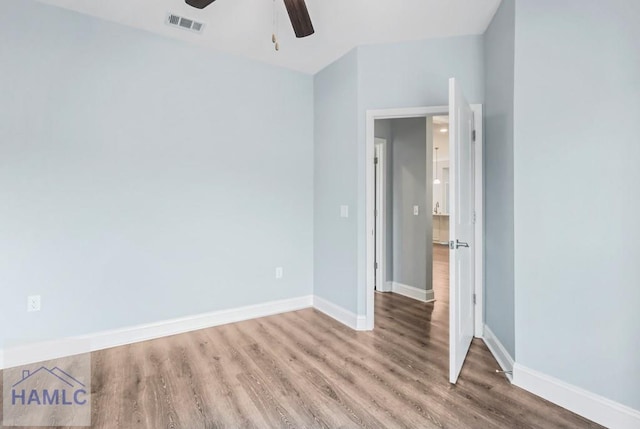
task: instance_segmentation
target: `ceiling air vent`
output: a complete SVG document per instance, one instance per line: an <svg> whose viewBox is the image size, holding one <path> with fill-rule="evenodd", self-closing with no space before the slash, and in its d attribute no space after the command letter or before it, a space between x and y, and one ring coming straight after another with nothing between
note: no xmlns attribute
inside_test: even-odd
<svg viewBox="0 0 640 429"><path fill-rule="evenodd" d="M204 30L204 24L190 19L173 14L168 14L167 17L166 23L171 26L176 27L195 32L200 33Z"/></svg>

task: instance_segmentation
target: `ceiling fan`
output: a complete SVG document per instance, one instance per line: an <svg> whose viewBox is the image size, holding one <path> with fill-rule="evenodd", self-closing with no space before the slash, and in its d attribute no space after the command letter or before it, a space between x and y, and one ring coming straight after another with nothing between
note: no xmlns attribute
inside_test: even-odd
<svg viewBox="0 0 640 429"><path fill-rule="evenodd" d="M285 5L292 25L297 38L301 38L309 36L313 34L314 30L307 7L304 0L284 0ZM185 0L188 5L199 9L203 9L215 1L216 0Z"/></svg>

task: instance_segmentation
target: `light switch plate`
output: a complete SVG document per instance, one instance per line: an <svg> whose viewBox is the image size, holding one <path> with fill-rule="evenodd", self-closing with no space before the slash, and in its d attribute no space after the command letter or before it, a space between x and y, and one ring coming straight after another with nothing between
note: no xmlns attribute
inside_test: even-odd
<svg viewBox="0 0 640 429"><path fill-rule="evenodd" d="M419 207L418 205L414 205L413 208L413 214L416 216L420 215L419 214Z"/></svg>
<svg viewBox="0 0 640 429"><path fill-rule="evenodd" d="M276 267L275 272L275 278L278 279L282 279L283 277L283 267Z"/></svg>
<svg viewBox="0 0 640 429"><path fill-rule="evenodd" d="M341 205L340 208L340 217L344 218L348 218L349 216L349 206L347 205Z"/></svg>

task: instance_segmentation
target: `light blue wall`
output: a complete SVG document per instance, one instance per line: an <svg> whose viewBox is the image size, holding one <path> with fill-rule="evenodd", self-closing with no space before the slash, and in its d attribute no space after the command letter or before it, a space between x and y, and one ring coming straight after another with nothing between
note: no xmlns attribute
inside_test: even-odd
<svg viewBox="0 0 640 429"><path fill-rule="evenodd" d="M319 296L337 305L355 312L356 307L357 261L357 196L357 190L353 185L357 180L357 171L356 167L357 147L357 77L358 70L357 51L353 50L349 53L317 74L314 79L315 144L314 149L314 293ZM349 205L349 218L340 218L340 205Z"/></svg>
<svg viewBox="0 0 640 429"><path fill-rule="evenodd" d="M315 76L315 187L316 191L315 210L314 284L316 293L361 316L365 314L366 276L366 252L365 119L367 109L448 105L448 78L459 77L468 99L475 103L483 102L483 44L481 36L466 36L404 43L366 46L357 48ZM337 218L339 205L346 203L351 207L351 216L347 222Z"/></svg>
<svg viewBox="0 0 640 429"><path fill-rule="evenodd" d="M379 109L401 107L417 107L443 105L448 105L448 78L458 77L469 102L476 103L483 101L484 95L483 68L483 47L482 36L465 36L461 37L434 39L412 42L363 46L358 48L359 64L359 109L361 114L368 109Z"/></svg>
<svg viewBox="0 0 640 429"><path fill-rule="evenodd" d="M93 332L274 300L309 295L313 290L313 77L197 48L125 27L26 0L0 1L0 74L0 288L0 339L39 339ZM42 294L42 312L26 313L26 299L28 294ZM284 280L275 281L274 267L284 266Z"/></svg>
<svg viewBox="0 0 640 429"><path fill-rule="evenodd" d="M514 302L514 192L513 124L514 106L513 100L514 66L515 14L515 0L503 0L493 20L484 36L485 74L484 138L485 206L485 305L486 324L515 359Z"/></svg>
<svg viewBox="0 0 640 429"><path fill-rule="evenodd" d="M393 139L389 149L392 153L392 197L390 203L393 209L392 221L393 231L391 238L393 243L392 256L392 281L424 290L432 290L433 254L432 237L433 229L432 225L433 219L431 209L432 193L432 185L427 190L426 177L432 177L432 169L427 170L427 166L431 167L432 162L427 162L426 118L392 119ZM419 216L414 216L413 205L419 205Z"/></svg>
<svg viewBox="0 0 640 429"><path fill-rule="evenodd" d="M633 0L564 0L521 0L516 2L515 109L515 212L516 356L520 364L640 410L640 229L638 222L640 218L640 143L640 2Z"/></svg>

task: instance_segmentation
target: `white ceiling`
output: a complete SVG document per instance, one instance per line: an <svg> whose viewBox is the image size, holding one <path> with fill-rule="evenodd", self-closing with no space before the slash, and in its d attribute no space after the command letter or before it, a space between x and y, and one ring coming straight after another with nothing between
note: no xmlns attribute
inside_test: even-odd
<svg viewBox="0 0 640 429"><path fill-rule="evenodd" d="M170 37L291 69L309 73L315 73L358 45L476 34L481 34L485 31L501 0L306 0L316 33L308 38L296 39L292 29L282 0L275 0L279 26L280 51L276 52L271 41L274 0L217 0L202 11L186 5L183 0L38 0L43 2ZM168 13L173 13L206 23L203 35L168 26L165 22Z"/></svg>

